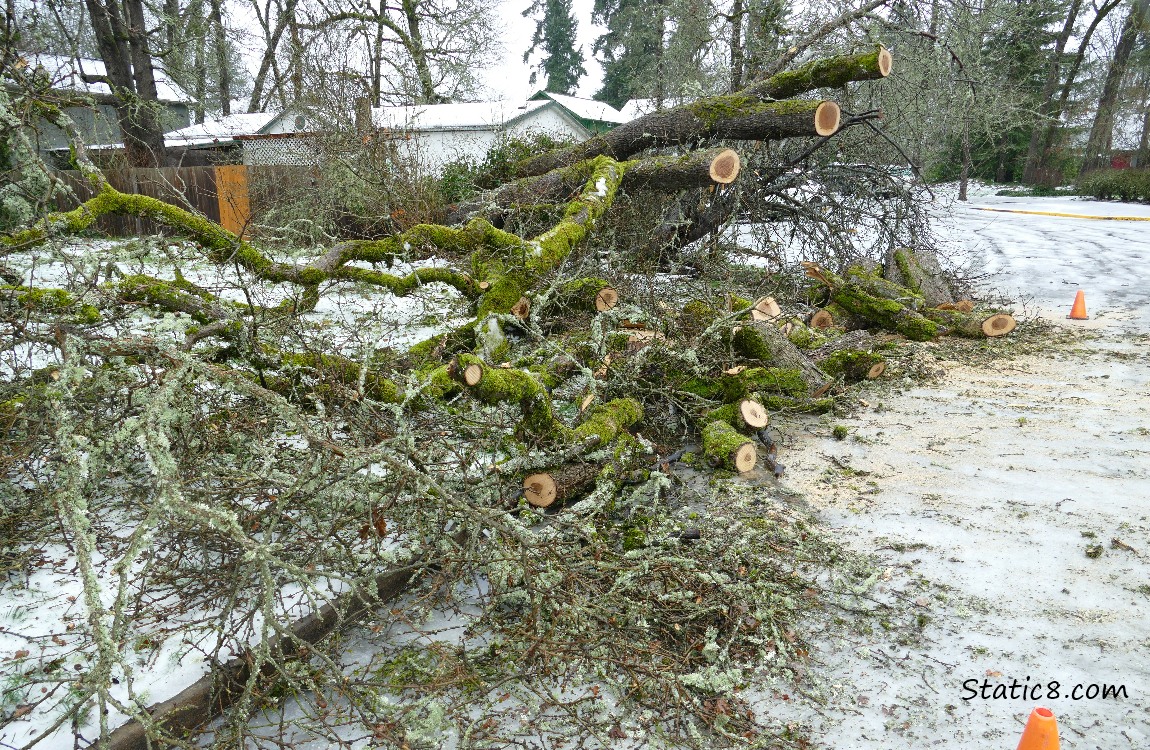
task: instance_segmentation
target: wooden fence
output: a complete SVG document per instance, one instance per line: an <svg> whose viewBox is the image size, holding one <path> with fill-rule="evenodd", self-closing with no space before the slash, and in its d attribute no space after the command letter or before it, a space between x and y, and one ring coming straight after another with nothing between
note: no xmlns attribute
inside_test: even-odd
<svg viewBox="0 0 1150 750"><path fill-rule="evenodd" d="M266 189L267 185L286 184L299 173L311 173L310 168L292 167L248 167L241 164L175 168L131 169L108 172L107 177L111 186L122 192L146 195L198 213L239 235L244 234L256 210L250 188L253 172L274 171L274 175L257 175L262 186L260 202L274 200L274 196ZM100 219L97 226L111 236L137 236L164 232L165 228L149 220L123 216L107 216ZM59 200L59 207L64 210L72 209L95 194L79 171L66 171L61 174L73 190L75 196Z"/></svg>

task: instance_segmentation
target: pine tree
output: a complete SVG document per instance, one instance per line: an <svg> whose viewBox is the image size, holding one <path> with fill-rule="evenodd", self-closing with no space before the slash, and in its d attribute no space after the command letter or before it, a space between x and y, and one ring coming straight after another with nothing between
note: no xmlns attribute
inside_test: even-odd
<svg viewBox="0 0 1150 750"><path fill-rule="evenodd" d="M581 50L576 47L577 22L572 11L572 0L534 0L533 4L523 14L527 17L536 16L536 26L531 48L524 54L523 61L527 63L533 53L542 46L543 57L538 70L531 72L530 83L535 84L540 69L547 78L546 90L554 93L573 94L578 85L579 79L587 73L583 65L584 57ZM537 16L542 11L542 18Z"/></svg>

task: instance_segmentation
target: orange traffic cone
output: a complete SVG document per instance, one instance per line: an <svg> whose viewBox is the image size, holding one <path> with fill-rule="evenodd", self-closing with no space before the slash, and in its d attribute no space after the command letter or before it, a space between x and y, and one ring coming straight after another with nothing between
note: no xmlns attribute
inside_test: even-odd
<svg viewBox="0 0 1150 750"><path fill-rule="evenodd" d="M1084 292L1078 289L1070 314L1067 318L1077 320L1084 320L1089 319L1086 310Z"/></svg>
<svg viewBox="0 0 1150 750"><path fill-rule="evenodd" d="M1039 707L1034 709L1029 718L1017 748L1017 750L1059 750L1060 745L1056 720L1052 711L1044 707Z"/></svg>

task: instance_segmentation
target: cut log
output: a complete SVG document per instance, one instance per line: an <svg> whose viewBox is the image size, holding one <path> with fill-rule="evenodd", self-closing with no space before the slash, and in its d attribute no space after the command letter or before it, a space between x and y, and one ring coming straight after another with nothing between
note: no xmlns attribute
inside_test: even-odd
<svg viewBox="0 0 1150 750"><path fill-rule="evenodd" d="M987 318L982 322L981 327L984 334L988 337L997 337L1007 335L1016 329L1017 325L1016 319L1011 315L1007 313L997 313Z"/></svg>
<svg viewBox="0 0 1150 750"><path fill-rule="evenodd" d="M813 61L793 70L775 74L744 89L746 95L767 99L787 99L820 88L843 88L850 82L881 79L889 76L893 65L893 56L885 47L878 45L876 49L866 53L828 58Z"/></svg>
<svg viewBox="0 0 1150 750"><path fill-rule="evenodd" d="M763 297L756 301L751 309L752 319L756 321L769 321L778 318L782 313L781 309L773 297Z"/></svg>
<svg viewBox="0 0 1150 750"><path fill-rule="evenodd" d="M581 463L562 466L526 476L523 481L524 498L534 507L547 508L564 503L585 493L594 483L597 476L602 469L601 465L590 463Z"/></svg>
<svg viewBox="0 0 1150 750"><path fill-rule="evenodd" d="M947 334L969 338L990 338L1003 336L1012 332L1017 326L1017 320L1009 313L993 311L977 311L969 313L945 309L928 309L923 312L928 318L945 327Z"/></svg>
<svg viewBox="0 0 1150 750"><path fill-rule="evenodd" d="M918 312L913 308L921 305L922 297L914 292L862 269L850 269L845 280L812 263L803 263L808 276L819 280L828 285L833 303L845 310L847 314L863 319L869 324L899 333L912 340L923 341L932 339L940 333L938 325Z"/></svg>
<svg viewBox="0 0 1150 750"><path fill-rule="evenodd" d="M454 380L470 388L479 384L482 379L484 371L484 367L482 363L476 359L472 359L465 363L461 363L457 357L451 361L448 366L448 375Z"/></svg>
<svg viewBox="0 0 1150 750"><path fill-rule="evenodd" d="M781 331L771 322L751 322L743 326L732 335L732 344L736 352L749 359L753 359L785 369L797 371L807 387L808 395L815 397L823 395L835 381L824 372Z"/></svg>
<svg viewBox="0 0 1150 750"><path fill-rule="evenodd" d="M800 135L830 135L837 131L839 124L838 106L828 107L815 116L819 103L809 111L810 119L783 129L761 121L755 126L746 119L760 112L784 112L790 107L801 108L807 106L797 101L767 101L787 99L818 88L840 89L852 81L881 79L890 73L892 59L890 53L881 46L865 54L839 56L813 61L795 70L779 73L734 94L709 98L643 116L579 144L525 160L515 170L520 176L541 175L603 153L622 160L649 147L701 139L709 136L746 140L767 140ZM738 127L731 122L740 119L745 121ZM755 109L765 104L773 106L765 110Z"/></svg>
<svg viewBox="0 0 1150 750"><path fill-rule="evenodd" d="M620 189L626 192L645 190L670 193L734 182L741 170L741 160L737 152L725 147L690 151L684 155L663 155L644 157L626 162ZM453 207L447 216L447 222L454 225L478 216L494 221L509 208L562 202L578 191L591 174L585 162L554 170L547 173L510 182Z"/></svg>
<svg viewBox="0 0 1150 750"><path fill-rule="evenodd" d="M619 293L613 287L605 287L596 294L594 304L596 310L600 312L606 312L611 310L618 304L620 297Z"/></svg>
<svg viewBox="0 0 1150 750"><path fill-rule="evenodd" d="M931 307L954 303L954 299L942 270L935 255L930 251L918 252L903 248L890 251L886 260L884 271L885 278L922 296L926 306Z"/></svg>
<svg viewBox="0 0 1150 750"><path fill-rule="evenodd" d="M620 296L617 290L606 280L593 277L586 277L572 280L561 286L556 292L554 304L562 310L580 310L598 312L606 312L614 308L620 300Z"/></svg>
<svg viewBox="0 0 1150 750"><path fill-rule="evenodd" d="M767 426L769 422L768 412L762 404L750 398L744 398L735 403L728 404L712 411L706 417L707 421L721 420L743 432L756 432Z"/></svg>
<svg viewBox="0 0 1150 750"><path fill-rule="evenodd" d="M879 377L885 372L886 364L882 356L871 352L847 349L840 349L827 356L819 365L829 374L836 377L840 376L848 383L853 383L868 379L875 379Z"/></svg>
<svg viewBox="0 0 1150 750"><path fill-rule="evenodd" d="M262 664L260 674L269 679L280 674L280 663L306 659L311 652L309 646L318 643L336 630L376 610L380 605L404 591L412 580L428 565L426 559L416 559L358 583L317 610L292 623L260 646L260 652L268 655L268 660ZM149 724L180 738L203 726L244 697L246 684L254 677L252 652L248 649L243 655L213 667L211 672L171 698L148 707ZM177 746L156 737L136 719L129 720L95 742L92 746L114 750L148 750L159 747ZM453 538L456 544L462 543L467 536L462 531Z"/></svg>
<svg viewBox="0 0 1150 750"><path fill-rule="evenodd" d="M972 300L961 300L951 303L944 303L937 306L937 309L944 310L953 310L965 313L969 313L973 311L975 306Z"/></svg>
<svg viewBox="0 0 1150 750"><path fill-rule="evenodd" d="M814 312L810 318L808 323L811 328L818 329L827 329L835 326L835 319L832 313L824 309L819 309Z"/></svg>
<svg viewBox="0 0 1150 750"><path fill-rule="evenodd" d="M757 463L757 451L754 442L746 438L724 421L715 420L705 426L702 432L704 453L707 458L718 466L741 473L751 471Z"/></svg>
<svg viewBox="0 0 1150 750"><path fill-rule="evenodd" d="M708 138L759 141L808 136L830 136L839 130L841 114L839 106L833 101L804 100L764 102L752 97L735 94L706 99L646 115L574 146L540 155L522 163L516 171L523 176L541 175L601 155L607 155L617 160L625 160L646 149L689 143Z"/></svg>

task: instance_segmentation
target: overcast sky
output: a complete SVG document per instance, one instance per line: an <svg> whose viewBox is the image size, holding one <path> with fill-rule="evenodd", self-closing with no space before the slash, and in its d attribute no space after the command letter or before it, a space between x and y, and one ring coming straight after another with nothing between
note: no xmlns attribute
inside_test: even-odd
<svg viewBox="0 0 1150 750"><path fill-rule="evenodd" d="M522 62L523 53L529 48L534 30L534 21L523 17L522 12L531 6L531 0L504 0L498 7L499 16L502 20L502 39L505 51L503 63L487 72L485 80L493 98L524 99L536 90L543 88L545 82L540 75L539 81L534 87L528 82L532 68ZM578 22L578 37L585 59L584 66L589 74L581 79L577 95L589 98L600 88L602 75L601 67L592 57L591 50L594 38L604 32L601 27L594 27L591 22L592 0L574 0L573 4Z"/></svg>

